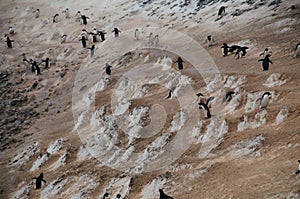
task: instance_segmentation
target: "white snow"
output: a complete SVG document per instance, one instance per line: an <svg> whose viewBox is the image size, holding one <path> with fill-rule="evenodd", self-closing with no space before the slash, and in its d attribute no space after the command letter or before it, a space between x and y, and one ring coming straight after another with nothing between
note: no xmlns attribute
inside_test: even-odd
<svg viewBox="0 0 300 199"><path fill-rule="evenodd" d="M262 133L261 135L259 135L254 138L246 140L241 141L237 143L230 147L230 153L235 156L242 157L248 155L252 153L260 148L265 139L265 137Z"/></svg>
<svg viewBox="0 0 300 199"><path fill-rule="evenodd" d="M59 159L54 163L50 166L50 170L54 170L54 171L63 166L66 164L67 156L67 152L64 152L63 155L61 155Z"/></svg>
<svg viewBox="0 0 300 199"><path fill-rule="evenodd" d="M58 153L63 146L66 141L64 138L60 138L58 139L49 145L48 149L47 150L48 153L50 154L54 154Z"/></svg>
<svg viewBox="0 0 300 199"><path fill-rule="evenodd" d="M146 185L144 187L142 191L141 199L150 199L157 198L159 197L159 193L158 190L163 188L166 183L167 183L167 179L165 178L156 178Z"/></svg>
<svg viewBox="0 0 300 199"><path fill-rule="evenodd" d="M18 191L14 192L14 193L12 197L12 199L25 199L29 198L29 196L30 184L25 184L24 180L23 182L21 182L18 186Z"/></svg>
<svg viewBox="0 0 300 199"><path fill-rule="evenodd" d="M58 178L60 179L56 179L49 183L47 181L47 186L42 190L41 194L41 198L44 199L53 198L58 197L58 193L59 195L67 184L68 182L69 184L70 179L68 178L62 179L64 178Z"/></svg>
<svg viewBox="0 0 300 199"><path fill-rule="evenodd" d="M185 124L188 119L188 116L184 109L181 109L180 111L176 113L173 117L173 119L171 123L171 127L169 129L170 132L176 132L180 130Z"/></svg>
<svg viewBox="0 0 300 199"><path fill-rule="evenodd" d="M289 106L286 105L282 107L279 112L277 116L276 117L276 124L279 124L286 120L288 118L290 110Z"/></svg>
<svg viewBox="0 0 300 199"><path fill-rule="evenodd" d="M238 123L237 131L240 132L250 128L257 128L265 124L266 122L266 116L268 112L266 112L268 111L264 109L259 111L255 114L254 118L251 119L250 120L248 115L243 115L243 117L242 121Z"/></svg>
<svg viewBox="0 0 300 199"><path fill-rule="evenodd" d="M31 172L35 171L41 167L42 166L48 161L49 157L50 154L46 153L42 155L41 153L40 155L36 161L35 161L30 169Z"/></svg>
<svg viewBox="0 0 300 199"><path fill-rule="evenodd" d="M25 149L20 153L19 153L12 159L10 164L8 165L15 166L21 166L25 163L29 161L38 151L39 153L39 144L38 142L34 142Z"/></svg>
<svg viewBox="0 0 300 199"><path fill-rule="evenodd" d="M268 79L267 79L263 85L264 85L270 88L275 86L279 86L286 83L287 80L285 79L283 79L282 75L278 73L274 73L270 75Z"/></svg>

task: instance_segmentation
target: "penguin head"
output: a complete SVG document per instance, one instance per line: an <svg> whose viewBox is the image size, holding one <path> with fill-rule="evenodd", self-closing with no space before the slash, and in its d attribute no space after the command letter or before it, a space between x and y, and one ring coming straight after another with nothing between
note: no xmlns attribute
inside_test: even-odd
<svg viewBox="0 0 300 199"><path fill-rule="evenodd" d="M268 48L265 48L265 51L268 51Z"/></svg>
<svg viewBox="0 0 300 199"><path fill-rule="evenodd" d="M265 92L262 96L262 98L267 98L271 99L271 95L272 96L270 92Z"/></svg>

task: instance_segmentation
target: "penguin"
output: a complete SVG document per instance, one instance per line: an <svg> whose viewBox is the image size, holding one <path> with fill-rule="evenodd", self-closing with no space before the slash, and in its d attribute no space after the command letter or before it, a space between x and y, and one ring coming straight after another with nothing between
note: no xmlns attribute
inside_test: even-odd
<svg viewBox="0 0 300 199"><path fill-rule="evenodd" d="M67 8L63 11L61 12L65 14L65 18L68 19L66 18L70 18L70 16L69 9Z"/></svg>
<svg viewBox="0 0 300 199"><path fill-rule="evenodd" d="M153 33L151 32L148 37L148 44L153 45L154 43Z"/></svg>
<svg viewBox="0 0 300 199"><path fill-rule="evenodd" d="M49 68L50 64L50 59L48 57L44 60L41 61L44 62L45 62L45 69Z"/></svg>
<svg viewBox="0 0 300 199"><path fill-rule="evenodd" d="M138 29L136 29L134 33L134 36L135 40L139 40L139 37L140 33Z"/></svg>
<svg viewBox="0 0 300 199"><path fill-rule="evenodd" d="M296 58L300 53L300 44L299 42L296 46L295 51L294 58Z"/></svg>
<svg viewBox="0 0 300 199"><path fill-rule="evenodd" d="M83 48L86 48L86 40L85 36L81 36L83 37L79 40L83 43L82 44Z"/></svg>
<svg viewBox="0 0 300 199"><path fill-rule="evenodd" d="M222 6L219 8L218 15L219 16L223 16L225 13L225 8L226 7Z"/></svg>
<svg viewBox="0 0 300 199"><path fill-rule="evenodd" d="M121 195L119 194L117 194L116 197L116 199L121 199Z"/></svg>
<svg viewBox="0 0 300 199"><path fill-rule="evenodd" d="M35 18L39 18L40 11L41 10L37 9L34 11L32 12L35 13Z"/></svg>
<svg viewBox="0 0 300 199"><path fill-rule="evenodd" d="M268 50L270 49L266 48L265 47L264 53L263 51L260 55L259 53L259 56L263 56L264 59L267 55L272 55L272 52Z"/></svg>
<svg viewBox="0 0 300 199"><path fill-rule="evenodd" d="M32 72L35 72L37 76L38 75L41 75L40 67L39 67L37 62L35 61L32 62L32 67L31 68Z"/></svg>
<svg viewBox="0 0 300 199"><path fill-rule="evenodd" d="M93 34L97 35L98 33L97 29L94 25L92 32Z"/></svg>
<svg viewBox="0 0 300 199"><path fill-rule="evenodd" d="M237 60L238 59L246 55L247 52L245 51L249 48L245 46L243 47L238 48L237 52L236 52L235 56L237 56Z"/></svg>
<svg viewBox="0 0 300 199"><path fill-rule="evenodd" d="M83 25L87 25L87 19L89 19L89 17L84 16L86 15L81 15L81 22Z"/></svg>
<svg viewBox="0 0 300 199"><path fill-rule="evenodd" d="M232 99L232 95L233 95L236 93L232 91L227 91L229 92L226 92L225 96L223 98L222 103L227 102L228 102Z"/></svg>
<svg viewBox="0 0 300 199"><path fill-rule="evenodd" d="M107 62L106 64L105 71L107 75L110 75L111 74L111 70L112 66L110 66Z"/></svg>
<svg viewBox="0 0 300 199"><path fill-rule="evenodd" d="M92 45L91 48L87 48L91 50L91 57L93 57L95 50L95 45Z"/></svg>
<svg viewBox="0 0 300 199"><path fill-rule="evenodd" d="M38 177L36 177L31 179L36 179L36 189L40 189L43 181L45 184L46 182L43 177L44 177L42 172Z"/></svg>
<svg viewBox="0 0 300 199"><path fill-rule="evenodd" d="M162 189L159 189L160 197L160 199L173 199L173 197L169 196L164 193Z"/></svg>
<svg viewBox="0 0 300 199"><path fill-rule="evenodd" d="M92 32L87 33L89 34L89 38L91 38L91 41L94 43L98 42L97 33L96 35Z"/></svg>
<svg viewBox="0 0 300 199"><path fill-rule="evenodd" d="M160 36L156 35L154 37L154 44L157 48L159 42L159 38L158 37Z"/></svg>
<svg viewBox="0 0 300 199"><path fill-rule="evenodd" d="M166 99L170 99L171 98L174 91L176 87L174 87L170 89L167 97L166 98Z"/></svg>
<svg viewBox="0 0 300 199"><path fill-rule="evenodd" d="M232 45L231 47L230 45L228 52L233 53L235 52L233 51L240 49L238 48L242 48L240 46L236 45Z"/></svg>
<svg viewBox="0 0 300 199"><path fill-rule="evenodd" d="M61 35L61 42L60 43L62 44L66 42L66 38L67 36L65 33L62 37Z"/></svg>
<svg viewBox="0 0 300 199"><path fill-rule="evenodd" d="M59 16L59 14L55 14L53 17L53 23L54 23L58 22L56 21L58 16Z"/></svg>
<svg viewBox="0 0 300 199"><path fill-rule="evenodd" d="M87 29L82 29L81 34L81 36L84 36L86 37L90 34L85 30Z"/></svg>
<svg viewBox="0 0 300 199"><path fill-rule="evenodd" d="M119 37L119 33L122 32L117 28L113 28L115 29L111 32L114 32L115 37Z"/></svg>
<svg viewBox="0 0 300 199"><path fill-rule="evenodd" d="M214 98L215 97L211 97L205 102L207 103L200 102L199 104L198 102L199 108L199 109L202 108L206 113L206 117L207 119L212 117L211 116L211 115L209 107L211 105L209 104Z"/></svg>
<svg viewBox="0 0 300 199"><path fill-rule="evenodd" d="M298 171L296 171L296 175L300 173L300 160L298 160L298 165L299 163L298 167Z"/></svg>
<svg viewBox="0 0 300 199"><path fill-rule="evenodd" d="M177 62L178 64L178 69L181 70L183 69L183 62L184 62L181 57L178 57L177 61L175 63Z"/></svg>
<svg viewBox="0 0 300 199"><path fill-rule="evenodd" d="M76 15L76 20L77 22L81 22L81 12L79 11L78 10L76 14L75 17Z"/></svg>
<svg viewBox="0 0 300 199"><path fill-rule="evenodd" d="M101 199L106 199L109 195L110 194L106 192L103 196L103 198Z"/></svg>
<svg viewBox="0 0 300 199"><path fill-rule="evenodd" d="M213 35L208 35L206 41L208 45L208 47L211 47L213 45L214 41L213 37L211 36Z"/></svg>
<svg viewBox="0 0 300 199"><path fill-rule="evenodd" d="M227 56L228 54L229 47L225 42L222 47L221 45L221 47L223 56Z"/></svg>
<svg viewBox="0 0 300 199"><path fill-rule="evenodd" d="M267 71L269 68L269 63L273 64L271 60L268 58L272 55L267 55L264 59L260 59L257 61L262 61L262 69L263 71Z"/></svg>
<svg viewBox="0 0 300 199"><path fill-rule="evenodd" d="M10 40L10 39L7 35L5 43L6 41L7 45L8 48L12 48L12 42L14 42L14 40Z"/></svg>
<svg viewBox="0 0 300 199"><path fill-rule="evenodd" d="M201 93L198 93L196 94L198 98L201 97L205 96Z"/></svg>
<svg viewBox="0 0 300 199"><path fill-rule="evenodd" d="M271 93L269 92L265 92L262 96L260 100L261 100L260 103L260 109L266 109L266 108L268 105L269 101L271 97Z"/></svg>
<svg viewBox="0 0 300 199"><path fill-rule="evenodd" d="M9 34L13 34L11 35L15 34L15 32L14 28L10 26L8 32L9 30Z"/></svg>
<svg viewBox="0 0 300 199"><path fill-rule="evenodd" d="M102 31L98 31L98 35L99 34L102 41L105 41L105 36L106 32Z"/></svg>

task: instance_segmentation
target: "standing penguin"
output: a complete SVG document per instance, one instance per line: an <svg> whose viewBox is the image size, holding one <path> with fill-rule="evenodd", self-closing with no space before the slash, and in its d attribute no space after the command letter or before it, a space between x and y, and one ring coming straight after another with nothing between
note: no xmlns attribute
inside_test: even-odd
<svg viewBox="0 0 300 199"><path fill-rule="evenodd" d="M223 98L222 103L227 102L228 102L232 99L232 95L233 95L236 93L232 91L227 91L229 92L226 92L225 96Z"/></svg>
<svg viewBox="0 0 300 199"><path fill-rule="evenodd" d="M273 64L271 60L268 58L272 55L267 55L264 59L260 59L257 61L262 61L262 67L263 71L267 71L269 68L269 63Z"/></svg>
<svg viewBox="0 0 300 199"><path fill-rule="evenodd" d="M112 66L110 66L107 62L106 64L105 71L107 75L110 75L111 74L111 70Z"/></svg>
<svg viewBox="0 0 300 199"><path fill-rule="evenodd" d="M137 40L139 40L139 37L140 33L138 29L136 29L134 33L134 38Z"/></svg>
<svg viewBox="0 0 300 199"><path fill-rule="evenodd" d="M115 29L111 32L114 32L115 37L119 37L119 33L122 32L117 28L113 28Z"/></svg>
<svg viewBox="0 0 300 199"><path fill-rule="evenodd" d="M222 47L221 45L221 47L223 56L227 56L228 54L229 47L225 42Z"/></svg>
<svg viewBox="0 0 300 199"><path fill-rule="evenodd" d="M299 42L296 46L295 51L294 58L296 58L300 53L300 44Z"/></svg>
<svg viewBox="0 0 300 199"><path fill-rule="evenodd" d="M299 174L300 172L300 160L298 160L298 165L299 163L298 167L298 171L297 169L296 174Z"/></svg>
<svg viewBox="0 0 300 199"><path fill-rule="evenodd" d="M148 37L148 44L153 45L154 43L153 33L151 32Z"/></svg>
<svg viewBox="0 0 300 199"><path fill-rule="evenodd" d="M223 16L225 13L225 8L226 7L222 6L219 8L218 15L219 16Z"/></svg>
<svg viewBox="0 0 300 199"><path fill-rule="evenodd" d="M44 62L45 62L45 69L49 68L50 64L50 59L48 57L44 60L41 61Z"/></svg>
<svg viewBox="0 0 300 199"><path fill-rule="evenodd" d="M40 11L41 10L37 9L34 11L32 12L35 13L35 18L38 18L40 13Z"/></svg>
<svg viewBox="0 0 300 199"><path fill-rule="evenodd" d="M155 35L154 40L154 44L157 48L159 41L158 35Z"/></svg>
<svg viewBox="0 0 300 199"><path fill-rule="evenodd" d="M214 43L214 39L213 39L212 35L208 35L206 41L208 45L208 47L211 47Z"/></svg>
<svg viewBox="0 0 300 199"><path fill-rule="evenodd" d="M87 19L89 19L89 17L84 16L86 15L81 15L81 24L86 25L87 25Z"/></svg>
<svg viewBox="0 0 300 199"><path fill-rule="evenodd" d="M91 50L91 57L93 57L95 50L95 45L92 45L91 48L87 48Z"/></svg>
<svg viewBox="0 0 300 199"><path fill-rule="evenodd" d="M63 11L61 12L65 14L65 17L66 19L70 17L69 9L67 8Z"/></svg>
<svg viewBox="0 0 300 199"><path fill-rule="evenodd" d="M263 56L264 59L267 55L271 55L272 54L271 50L270 52L268 48L265 48L264 52L263 52L258 56Z"/></svg>
<svg viewBox="0 0 300 199"><path fill-rule="evenodd" d="M9 34L13 34L11 35L15 34L15 32L14 28L10 26L8 32L9 30Z"/></svg>
<svg viewBox="0 0 300 199"><path fill-rule="evenodd" d="M61 35L61 42L60 43L62 44L66 42L66 38L67 36L65 33L62 37Z"/></svg>
<svg viewBox="0 0 300 199"><path fill-rule="evenodd" d="M116 199L121 199L121 195L119 194L117 194L116 197Z"/></svg>
<svg viewBox="0 0 300 199"><path fill-rule="evenodd" d="M215 97L209 97L206 102L207 103L202 102L198 103L199 107L199 109L202 108L206 113L206 118L211 118L211 115L209 107L211 106L210 102L215 99L213 98Z"/></svg>
<svg viewBox="0 0 300 199"><path fill-rule="evenodd" d="M271 98L271 93L269 92L265 92L262 96L260 100L261 100L260 105L260 109L264 109L268 106L269 102L269 101Z"/></svg>
<svg viewBox="0 0 300 199"><path fill-rule="evenodd" d="M76 20L77 22L81 22L81 12L79 11L77 11L76 16Z"/></svg>
<svg viewBox="0 0 300 199"><path fill-rule="evenodd" d="M43 178L43 176L44 178L43 173L42 173L37 177L31 179L36 179L36 189L40 189L42 184L42 180L45 184L46 182Z"/></svg>
<svg viewBox="0 0 300 199"><path fill-rule="evenodd" d="M247 47L239 47L235 55L236 57L237 55L237 59L238 59L246 55L247 52L245 51L249 48Z"/></svg>
<svg viewBox="0 0 300 199"><path fill-rule="evenodd" d="M178 69L181 70L183 69L183 62L184 62L181 57L178 57L177 61L174 63L178 63Z"/></svg>
<svg viewBox="0 0 300 199"><path fill-rule="evenodd" d="M8 48L12 48L12 42L14 42L14 40L10 40L10 39L7 35L5 43L6 41L7 45Z"/></svg>
<svg viewBox="0 0 300 199"><path fill-rule="evenodd" d="M103 198L101 199L106 199L109 195L110 194L106 192L103 196Z"/></svg>
<svg viewBox="0 0 300 199"><path fill-rule="evenodd" d="M79 40L83 43L82 44L83 48L86 48L86 40L85 36L81 36L83 37Z"/></svg>
<svg viewBox="0 0 300 199"><path fill-rule="evenodd" d="M59 14L55 14L53 17L53 23L54 23L58 22L56 21L58 16L59 16Z"/></svg>
<svg viewBox="0 0 300 199"><path fill-rule="evenodd" d="M164 193L162 189L159 189L160 197L160 199L173 199L173 197L169 196Z"/></svg>
<svg viewBox="0 0 300 199"><path fill-rule="evenodd" d="M102 41L105 41L105 36L106 32L102 31L98 31L98 35L99 34Z"/></svg>

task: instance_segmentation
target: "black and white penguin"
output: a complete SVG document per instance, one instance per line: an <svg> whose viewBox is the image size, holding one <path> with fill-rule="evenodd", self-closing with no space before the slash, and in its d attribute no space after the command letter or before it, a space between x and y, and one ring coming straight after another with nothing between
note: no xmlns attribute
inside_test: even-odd
<svg viewBox="0 0 300 199"><path fill-rule="evenodd" d="M205 116L206 114L206 118L211 118L211 114L209 108L211 106L210 101L211 103L213 99L214 101L214 97L209 97L205 103L203 102L198 103L199 107L199 109L201 108L206 112Z"/></svg>
<svg viewBox="0 0 300 199"><path fill-rule="evenodd" d="M237 60L238 59L246 55L247 52L245 51L249 48L245 46L243 47L238 48L237 52L236 52L235 56L237 56Z"/></svg>
<svg viewBox="0 0 300 199"><path fill-rule="evenodd" d="M77 22L81 22L81 12L79 11L78 10L76 14L75 17L76 15L76 20Z"/></svg>
<svg viewBox="0 0 300 199"><path fill-rule="evenodd" d="M271 60L268 58L272 55L267 55L264 59L260 59L257 61L262 61L262 69L263 71L267 71L269 68L269 63L273 64Z"/></svg>
<svg viewBox="0 0 300 199"><path fill-rule="evenodd" d="M10 25L8 32L9 30L9 34L13 34L11 35L15 34L15 29L11 26Z"/></svg>
<svg viewBox="0 0 300 199"><path fill-rule="evenodd" d="M35 18L38 18L40 14L40 11L41 10L37 9L34 11L32 12L35 13Z"/></svg>
<svg viewBox="0 0 300 199"><path fill-rule="evenodd" d="M86 40L85 36L81 36L83 37L79 40L83 43L82 44L83 48L86 48Z"/></svg>
<svg viewBox="0 0 300 199"><path fill-rule="evenodd" d="M12 48L12 42L14 42L14 40L11 40L7 35L5 43L6 42L7 43L7 47L10 48Z"/></svg>
<svg viewBox="0 0 300 199"><path fill-rule="evenodd" d="M91 50L91 57L93 57L95 50L95 45L93 45L89 48L87 48Z"/></svg>
<svg viewBox="0 0 300 199"><path fill-rule="evenodd" d="M159 37L160 36L156 35L154 37L154 45L157 47L159 43Z"/></svg>
<svg viewBox="0 0 300 199"><path fill-rule="evenodd" d="M221 6L218 11L218 16L223 16L225 13L225 6Z"/></svg>
<svg viewBox="0 0 300 199"><path fill-rule="evenodd" d="M108 34L106 32L102 31L98 31L98 35L99 34L102 41L105 41L105 34Z"/></svg>
<svg viewBox="0 0 300 199"><path fill-rule="evenodd" d="M178 69L181 70L183 69L183 62L184 62L181 57L178 57L177 61L174 63L178 63Z"/></svg>
<svg viewBox="0 0 300 199"><path fill-rule="evenodd" d="M111 70L112 66L110 66L107 62L106 64L105 71L107 75L110 75L111 74Z"/></svg>
<svg viewBox="0 0 300 199"><path fill-rule="evenodd" d="M42 182L46 183L46 182L43 178L43 176L44 178L43 173L42 173L37 177L31 179L36 179L36 189L40 189L42 185Z"/></svg>
<svg viewBox="0 0 300 199"><path fill-rule="evenodd" d="M57 18L59 15L60 14L55 14L53 17L53 23L56 23L57 22Z"/></svg>
<svg viewBox="0 0 300 199"><path fill-rule="evenodd" d="M270 55L271 57L272 53L271 50L270 52L268 48L265 48L264 53L263 51L260 55L259 53L259 56L263 56L264 59L267 55Z"/></svg>
<svg viewBox="0 0 300 199"><path fill-rule="evenodd" d="M232 91L227 91L229 92L226 92L225 96L223 98L222 103L227 102L228 102L232 99L232 95L233 95L236 93Z"/></svg>
<svg viewBox="0 0 300 199"><path fill-rule="evenodd" d="M81 15L81 24L86 25L87 25L87 19L89 19L89 17L84 16L86 15Z"/></svg>
<svg viewBox="0 0 300 199"><path fill-rule="evenodd" d="M113 28L115 29L111 32L113 32L115 37L119 37L119 33L122 32L117 28Z"/></svg>
<svg viewBox="0 0 300 199"><path fill-rule="evenodd" d="M229 47L225 42L222 47L221 45L221 47L223 56L227 56L228 55Z"/></svg>
<svg viewBox="0 0 300 199"><path fill-rule="evenodd" d="M298 160L298 165L299 163L298 167L298 171L297 169L296 174L299 174L300 172L300 160Z"/></svg>
<svg viewBox="0 0 300 199"><path fill-rule="evenodd" d="M269 102L270 98L271 100L271 96L272 96L270 92L265 92L262 96L260 100L261 100L260 103L260 109L264 109L268 106Z"/></svg>
<svg viewBox="0 0 300 199"><path fill-rule="evenodd" d="M119 194L117 194L116 197L116 199L121 199L122 196Z"/></svg>
<svg viewBox="0 0 300 199"><path fill-rule="evenodd" d="M134 33L134 37L136 40L140 40L139 39L140 32L137 28Z"/></svg>
<svg viewBox="0 0 300 199"><path fill-rule="evenodd" d="M81 33L81 37L82 36L88 37L89 33L85 30L87 29L82 29Z"/></svg>
<svg viewBox="0 0 300 199"><path fill-rule="evenodd" d="M66 42L67 35L65 34L61 36L61 42L60 43L62 44Z"/></svg>
<svg viewBox="0 0 300 199"><path fill-rule="evenodd" d="M151 32L148 37L148 44L153 45L154 44L154 40L153 33Z"/></svg>
<svg viewBox="0 0 300 199"><path fill-rule="evenodd" d="M107 199L105 198L109 197L109 193L106 192L103 196L103 198L101 199Z"/></svg>
<svg viewBox="0 0 300 199"><path fill-rule="evenodd" d="M45 62L45 69L49 68L50 64L50 59L48 57L44 60L41 61L44 62Z"/></svg>
<svg viewBox="0 0 300 199"><path fill-rule="evenodd" d="M215 42L212 36L213 35L208 35L206 39L206 43L208 44L208 47L211 47L214 43Z"/></svg>
<svg viewBox="0 0 300 199"><path fill-rule="evenodd" d="M159 189L160 197L160 199L173 199L173 197L169 196L164 193L162 189Z"/></svg>
<svg viewBox="0 0 300 199"><path fill-rule="evenodd" d="M70 18L70 16L69 9L67 8L63 11L61 12L65 14L65 18L68 19L66 18Z"/></svg>
<svg viewBox="0 0 300 199"><path fill-rule="evenodd" d="M300 43L299 43L296 45L294 57L295 59L299 54L300 56Z"/></svg>
<svg viewBox="0 0 300 199"><path fill-rule="evenodd" d="M169 91L168 96L165 98L168 99L172 98L172 96L176 87L172 87Z"/></svg>

